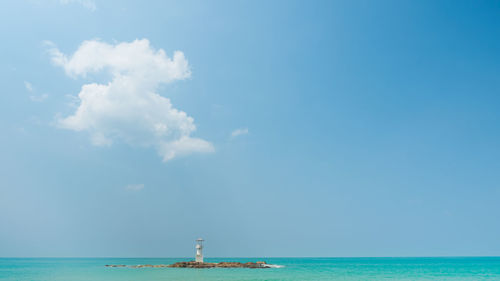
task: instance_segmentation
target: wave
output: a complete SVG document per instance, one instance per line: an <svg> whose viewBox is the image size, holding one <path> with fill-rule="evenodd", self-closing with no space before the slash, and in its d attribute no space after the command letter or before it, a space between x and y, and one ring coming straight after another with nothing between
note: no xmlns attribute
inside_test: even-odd
<svg viewBox="0 0 500 281"><path fill-rule="evenodd" d="M285 266L283 265L267 264L265 264L264 267L271 268L282 268Z"/></svg>

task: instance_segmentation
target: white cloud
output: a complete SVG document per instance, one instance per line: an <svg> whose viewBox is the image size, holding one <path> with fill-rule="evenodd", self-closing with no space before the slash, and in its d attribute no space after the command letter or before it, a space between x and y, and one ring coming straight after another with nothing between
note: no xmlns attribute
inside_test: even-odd
<svg viewBox="0 0 500 281"><path fill-rule="evenodd" d="M190 137L196 129L193 118L189 116L184 112L173 107L169 98L164 97L155 92L160 84L189 78L191 74L189 65L182 52L176 50L172 58L168 57L163 49L156 50L151 47L148 40L142 39L113 45L94 40L84 41L73 55L68 56L59 51L52 43L46 42L53 63L63 68L68 76L75 77L85 77L91 73L105 72L111 75L111 81L106 84L91 83L83 85L78 96L79 104L74 114L56 121L60 127L71 130L88 132L94 145L107 146L112 145L114 140L120 140L130 144L156 148L163 160L167 161L177 156L198 152L214 152L213 144L202 139Z"/></svg>
<svg viewBox="0 0 500 281"><path fill-rule="evenodd" d="M126 190L135 191L142 191L140 190L144 189L144 184L130 184L125 187Z"/></svg>
<svg viewBox="0 0 500 281"><path fill-rule="evenodd" d="M48 94L43 94L41 95L30 95L29 97L31 101L36 102L42 102L46 100L49 96Z"/></svg>
<svg viewBox="0 0 500 281"><path fill-rule="evenodd" d="M48 94L44 94L40 95L33 94L29 96L30 100L34 102L42 102L48 98L49 96ZM36 92L33 86L30 82L26 81L24 81L24 83L26 90L32 93Z"/></svg>
<svg viewBox="0 0 500 281"><path fill-rule="evenodd" d="M231 133L231 137L233 138L243 135L248 134L249 132L248 128L240 128L235 130Z"/></svg>
<svg viewBox="0 0 500 281"><path fill-rule="evenodd" d="M32 91L34 90L32 84L30 82L24 81L25 88L30 92L34 92Z"/></svg>
<svg viewBox="0 0 500 281"><path fill-rule="evenodd" d="M95 11L97 7L96 6L95 2L92 0L60 0L59 2L62 4L69 4L74 3L78 4L91 11Z"/></svg>

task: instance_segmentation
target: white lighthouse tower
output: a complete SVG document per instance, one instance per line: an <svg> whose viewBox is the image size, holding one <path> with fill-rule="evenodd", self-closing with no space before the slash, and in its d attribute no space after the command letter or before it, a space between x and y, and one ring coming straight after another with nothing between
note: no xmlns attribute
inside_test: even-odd
<svg viewBox="0 0 500 281"><path fill-rule="evenodd" d="M196 254L195 261L203 263L203 251L202 253L203 247L203 241L205 241L201 238L200 238L196 240L197 244L196 245Z"/></svg>

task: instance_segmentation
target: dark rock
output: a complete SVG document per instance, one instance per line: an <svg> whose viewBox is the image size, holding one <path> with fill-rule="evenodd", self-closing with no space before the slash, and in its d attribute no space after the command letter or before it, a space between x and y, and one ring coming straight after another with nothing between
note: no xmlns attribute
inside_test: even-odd
<svg viewBox="0 0 500 281"><path fill-rule="evenodd" d="M187 262L178 262L173 264L167 265L162 264L160 265L152 265L150 264L129 266L132 268L167 268L165 267L174 268L216 268L214 267L221 268L268 268L266 263L262 261L242 263L238 262L230 262L210 263L189 261ZM104 265L107 267L128 267L125 265Z"/></svg>
<svg viewBox="0 0 500 281"><path fill-rule="evenodd" d="M203 263L192 261L188 261L190 262L179 262L169 265L169 267L178 268L215 268L213 267L222 268L267 268L263 265L267 264L264 262L259 262L255 263L251 262L244 263L236 262L231 262L209 263Z"/></svg>

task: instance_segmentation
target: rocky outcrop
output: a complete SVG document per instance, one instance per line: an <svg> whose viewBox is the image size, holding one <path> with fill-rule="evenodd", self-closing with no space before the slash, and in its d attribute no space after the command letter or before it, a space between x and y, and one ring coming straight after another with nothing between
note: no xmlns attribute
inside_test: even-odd
<svg viewBox="0 0 500 281"><path fill-rule="evenodd" d="M214 267L221 268L267 268L266 263L264 262L254 262L256 263L250 262L245 263L235 262L229 262L211 263L207 263L203 262L203 263L192 261L188 261L190 262L178 262L170 265L167 267L182 268L216 268Z"/></svg>
<svg viewBox="0 0 500 281"><path fill-rule="evenodd" d="M125 265L104 265L107 267L120 267L141 268L167 268L165 267L174 268L270 268L264 261L242 263L238 262L229 262L211 263L201 262L189 261L187 262L178 262L173 264L167 265L163 264L157 265L153 265L149 264L129 266Z"/></svg>

